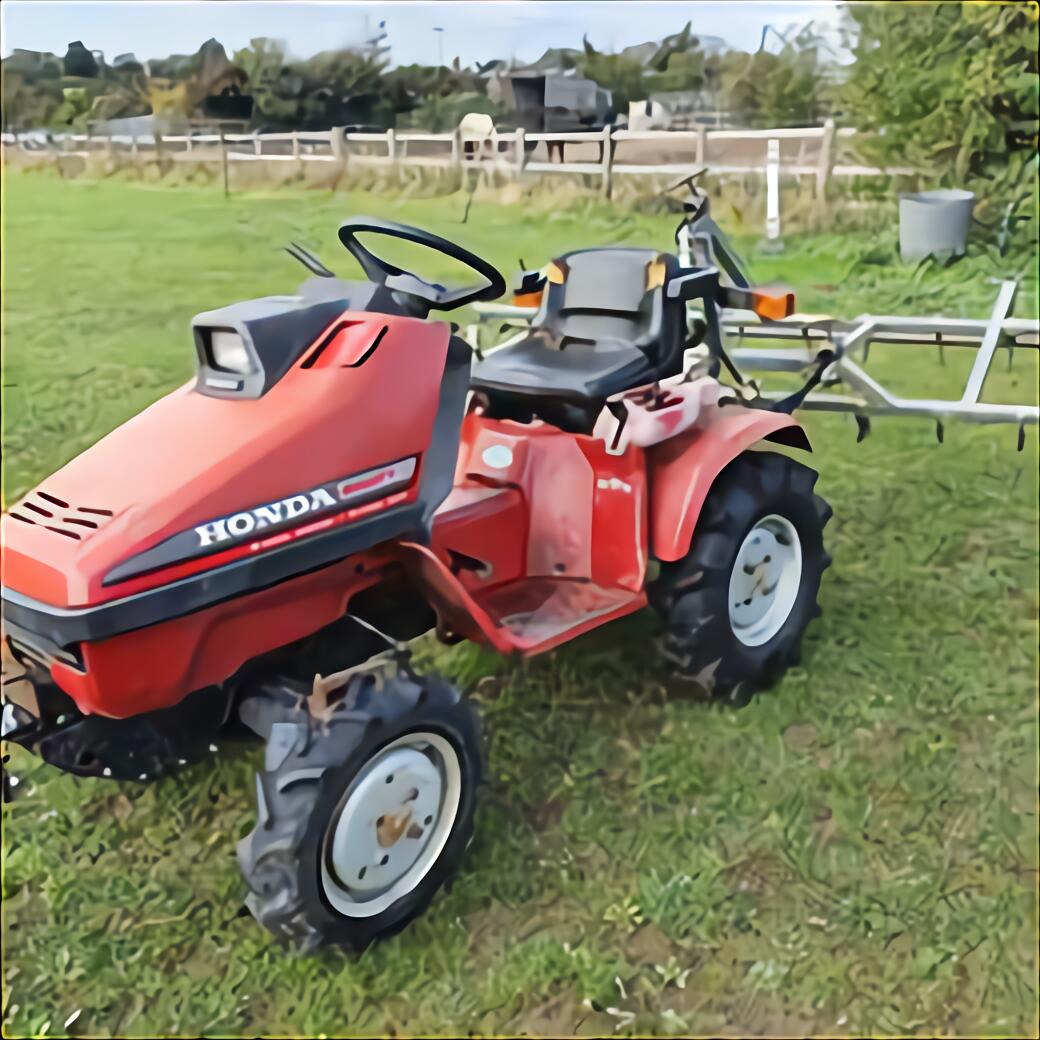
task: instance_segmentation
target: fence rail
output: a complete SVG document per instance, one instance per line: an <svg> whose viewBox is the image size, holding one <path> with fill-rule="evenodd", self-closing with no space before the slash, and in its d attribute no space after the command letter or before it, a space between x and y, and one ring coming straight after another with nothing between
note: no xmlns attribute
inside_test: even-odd
<svg viewBox="0 0 1040 1040"><path fill-rule="evenodd" d="M696 128L670 131L604 128L598 131L528 132L522 129L479 133L463 125L447 133L388 130L384 132L304 131L265 133L172 134L168 135L3 133L2 146L59 157L128 154L140 159L163 157L177 162L221 163L226 173L229 162L338 163L345 168L370 166L476 169L519 178L523 173L598 177L602 192L609 197L615 176L681 176L702 168L716 175L765 175L770 196L776 194L780 176L814 178L815 198L824 206L830 177L872 177L915 174L906 167L881 168L840 161L839 145L859 136L854 128L838 128L829 120L823 126L750 130ZM566 149L577 149L583 154L567 161Z"/></svg>

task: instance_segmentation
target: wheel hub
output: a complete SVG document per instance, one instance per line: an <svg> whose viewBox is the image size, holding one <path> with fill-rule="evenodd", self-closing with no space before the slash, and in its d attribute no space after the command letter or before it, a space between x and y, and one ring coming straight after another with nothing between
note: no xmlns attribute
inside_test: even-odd
<svg viewBox="0 0 1040 1040"><path fill-rule="evenodd" d="M802 558L800 541L794 525L784 517L771 513L757 522L742 542L734 563L729 584L729 617L733 632L742 643L749 646L762 645L774 637L784 625L795 603L801 582Z"/></svg>
<svg viewBox="0 0 1040 1040"><path fill-rule="evenodd" d="M461 782L457 756L446 740L434 734L410 734L378 752L356 775L328 829L322 866L322 881L326 896L339 912L352 916L368 916L378 912L417 885L428 872L447 840L458 808Z"/></svg>
<svg viewBox="0 0 1040 1040"><path fill-rule="evenodd" d="M430 828L439 809L443 783L435 765L417 749L400 748L380 756L367 767L348 799L337 823L331 846L331 857L335 873L345 886L360 893L375 893L387 889L412 867L428 841Z"/></svg>

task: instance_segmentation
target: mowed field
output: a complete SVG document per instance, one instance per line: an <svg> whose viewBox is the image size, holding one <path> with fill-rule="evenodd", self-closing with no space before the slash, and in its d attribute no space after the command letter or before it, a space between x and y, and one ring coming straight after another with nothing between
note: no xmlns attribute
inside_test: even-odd
<svg viewBox="0 0 1040 1040"><path fill-rule="evenodd" d="M1014 428L949 427L940 446L929 423L881 419L861 445L850 417L807 417L822 493L834 506L820 619L809 629L802 666L742 711L719 709L670 684L654 653L654 620L636 616L523 665L468 648L422 644L422 667L451 674L479 699L490 733L490 781L464 871L417 924L361 956L288 957L240 908L244 894L233 845L253 823L253 773L263 752L241 747L156 786L76 780L9 749L20 795L3 809L3 1014L5 1035L589 1034L1033 1036L1037 1026L1037 429L1017 454ZM588 204L503 206L477 200L463 226L464 197L409 201L293 190L222 198L218 188L61 180L45 174L4 177L3 429L5 505L116 425L192 374L191 315L237 299L293 290L303 271L277 248L296 238L347 274L335 226L359 211L419 224L459 241L510 271L578 246L618 243L669 248L674 220ZM754 236L736 237L759 281L783 278L798 288L801 311L987 315L997 288L987 279L1024 270L1018 314L1036 314L1035 253L1000 260L981 249L945 270L900 266L892 236L790 237L781 256L759 255ZM910 347L873 352L869 368L902 389L932 396L959 391L971 352ZM1017 351L1011 370L1001 356L987 393L994 399L1036 401L1036 352Z"/></svg>

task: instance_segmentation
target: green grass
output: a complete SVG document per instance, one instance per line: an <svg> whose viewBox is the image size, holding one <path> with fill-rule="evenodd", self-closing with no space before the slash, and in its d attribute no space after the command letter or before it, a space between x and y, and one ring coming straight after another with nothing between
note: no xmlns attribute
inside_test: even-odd
<svg viewBox="0 0 1040 1040"><path fill-rule="evenodd" d="M416 925L357 959L332 951L307 959L289 958L239 909L243 891L232 848L251 822L256 751L242 751L151 787L78 781L12 752L23 793L3 814L3 990L5 1035L64 1034L62 1023L80 1008L72 1033L98 1035L586 1033L1028 1035L1037 1034L1037 443L1034 429L1017 455L1014 429L953 427L940 447L928 423L883 419L859 446L851 419L809 416L822 492L834 505L822 618L811 627L803 665L743 712L716 709L671 689L649 653L653 622L636 616L526 665L506 662L470 647L423 646L424 661L477 689L491 735L491 783L465 870ZM275 247L297 237L340 266L333 228L345 214L368 211L430 226L511 269L583 244L667 244L673 220L589 206L562 212L477 203L462 227L463 199L394 201L302 192L222 198L214 187L176 189L9 174L5 186L3 321L6 502L191 373L190 315L227 301L291 288L300 273ZM801 310L986 314L997 290L985 280L1010 268L979 250L947 270L910 271L894 261L894 239L791 238L782 257L758 256L751 236L738 239L761 281L781 276L800 289ZM872 358L871 368L920 393L951 393L970 362L964 351L908 348ZM1011 373L1000 364L991 393L1002 399L1036 400L1036 357L1017 356ZM1019 313L1035 313L1036 271L1027 271Z"/></svg>

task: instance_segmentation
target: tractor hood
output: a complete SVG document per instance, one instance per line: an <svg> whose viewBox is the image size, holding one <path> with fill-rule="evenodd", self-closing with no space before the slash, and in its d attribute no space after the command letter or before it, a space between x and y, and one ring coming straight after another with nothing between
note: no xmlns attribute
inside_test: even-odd
<svg viewBox="0 0 1040 1040"><path fill-rule="evenodd" d="M59 608L88 607L196 578L206 584L204 599L220 599L222 566L232 560L284 552L290 540L306 542L331 528L349 527L352 520L419 500L428 450L446 402L444 384L449 383L456 446L469 363L451 350L447 326L402 316L345 311L322 318L302 351L294 351L283 372L257 396L208 392L199 328L219 327L196 321L200 379L163 397L46 479L3 517L3 580L5 601L26 600ZM271 365L261 354L274 340L232 311L224 328L252 333L248 349L259 351L244 360L232 350L225 361Z"/></svg>

